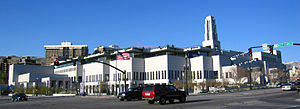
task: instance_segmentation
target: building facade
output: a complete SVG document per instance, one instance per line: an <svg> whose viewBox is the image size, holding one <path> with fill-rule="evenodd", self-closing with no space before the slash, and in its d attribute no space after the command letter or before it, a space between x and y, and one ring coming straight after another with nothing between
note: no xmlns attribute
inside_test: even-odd
<svg viewBox="0 0 300 109"><path fill-rule="evenodd" d="M198 46L187 48L178 48L174 46L165 46L151 49L147 48L131 47L124 49L119 48L116 44L108 47L102 46L97 47L92 55L87 56L87 46L79 46L74 47L71 43L65 42L57 46L45 46L47 60L48 58L50 63L54 58L61 57L68 58L70 59L60 60L58 66L55 65L54 74L57 75L65 76L64 82L57 82L58 86L67 87L82 93L93 94L101 93L112 94L116 94L130 87L141 86L148 84L166 84L166 85L178 83L187 84L191 83L196 84L200 84L210 82L223 82L228 81L233 84L236 83L244 83L249 81L247 77L240 81L234 79L236 73L240 68L253 71L253 76L255 76L255 81L266 84L268 80L268 69L273 67L278 68L282 68L281 56L280 51L274 50L273 54L266 52L256 52L251 56L243 52L222 50L216 29L216 22L214 16L208 16L205 20L205 40L202 42L203 46ZM45 76L43 81L53 81ZM123 57L124 52L126 54L127 58L116 58L120 56ZM116 67L124 72L119 71L112 67ZM28 77L28 74L24 74L23 77ZM79 50L78 52L74 52L75 48ZM194 55L190 57L190 53L195 53ZM62 81L59 77L56 81ZM186 85L180 88L188 87ZM109 64L109 66L104 64Z"/></svg>
<svg viewBox="0 0 300 109"><path fill-rule="evenodd" d="M72 43L70 42L62 42L61 45L46 45L44 46L45 50L45 56L47 60L47 65L51 65L51 64L57 57L60 60L64 60L77 57L81 57L88 56L88 46L86 45L72 45Z"/></svg>

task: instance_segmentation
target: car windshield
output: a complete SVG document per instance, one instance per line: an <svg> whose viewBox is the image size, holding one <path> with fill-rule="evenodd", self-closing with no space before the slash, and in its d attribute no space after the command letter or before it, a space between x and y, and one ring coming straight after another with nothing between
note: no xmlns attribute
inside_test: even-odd
<svg viewBox="0 0 300 109"><path fill-rule="evenodd" d="M153 91L153 86L148 86L144 88L144 91Z"/></svg>
<svg viewBox="0 0 300 109"><path fill-rule="evenodd" d="M130 88L126 91L129 92L131 92L135 89L131 88Z"/></svg>
<svg viewBox="0 0 300 109"><path fill-rule="evenodd" d="M283 85L285 86L286 85L292 85L289 83L284 83Z"/></svg>

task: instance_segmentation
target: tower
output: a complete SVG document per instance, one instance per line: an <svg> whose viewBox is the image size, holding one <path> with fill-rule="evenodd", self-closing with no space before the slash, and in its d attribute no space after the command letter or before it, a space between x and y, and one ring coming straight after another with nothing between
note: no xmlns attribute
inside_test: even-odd
<svg viewBox="0 0 300 109"><path fill-rule="evenodd" d="M219 40L218 42L218 37L217 33L216 28L215 18L212 16L207 16L205 20L205 41L202 42L202 45L205 47L211 48L215 48L219 50L221 49L220 42Z"/></svg>

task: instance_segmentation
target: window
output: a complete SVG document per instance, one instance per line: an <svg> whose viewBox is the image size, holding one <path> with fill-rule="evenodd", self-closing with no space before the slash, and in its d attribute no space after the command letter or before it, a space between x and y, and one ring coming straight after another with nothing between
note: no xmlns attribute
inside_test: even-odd
<svg viewBox="0 0 300 109"><path fill-rule="evenodd" d="M214 79L218 79L218 71L213 71Z"/></svg>
<svg viewBox="0 0 300 109"><path fill-rule="evenodd" d="M155 75L156 77L156 81L158 78L158 73L157 70L155 74L157 75Z"/></svg>
<svg viewBox="0 0 300 109"><path fill-rule="evenodd" d="M117 75L115 74L113 74L113 80L116 81Z"/></svg>
<svg viewBox="0 0 300 109"><path fill-rule="evenodd" d="M193 76L192 74L194 80L195 78L195 71L193 71Z"/></svg>
<svg viewBox="0 0 300 109"><path fill-rule="evenodd" d="M170 79L173 79L173 70L171 70L171 72L170 77L171 75Z"/></svg>
<svg viewBox="0 0 300 109"><path fill-rule="evenodd" d="M152 80L154 80L154 72L152 72Z"/></svg>
<svg viewBox="0 0 300 109"><path fill-rule="evenodd" d="M143 80L143 72L140 72L140 79L138 80Z"/></svg>
<svg viewBox="0 0 300 109"><path fill-rule="evenodd" d="M140 72L136 72L136 80L140 80L139 79L138 77L139 77L138 73Z"/></svg>
<svg viewBox="0 0 300 109"><path fill-rule="evenodd" d="M181 71L180 75L180 79L183 79L183 71Z"/></svg>
<svg viewBox="0 0 300 109"><path fill-rule="evenodd" d="M95 75L92 75L92 82L95 82Z"/></svg>
<svg viewBox="0 0 300 109"><path fill-rule="evenodd" d="M200 79L200 75L198 70L197 73L197 79Z"/></svg>
<svg viewBox="0 0 300 109"><path fill-rule="evenodd" d="M225 78L229 78L228 72L225 73Z"/></svg>
<svg viewBox="0 0 300 109"><path fill-rule="evenodd" d="M158 71L158 79L160 79L160 71Z"/></svg>
<svg viewBox="0 0 300 109"><path fill-rule="evenodd" d="M204 79L202 77L202 71L200 71L200 79Z"/></svg>
<svg viewBox="0 0 300 109"><path fill-rule="evenodd" d="M99 81L103 82L102 81L102 74L100 74L99 77Z"/></svg>
<svg viewBox="0 0 300 109"><path fill-rule="evenodd" d="M162 76L161 74L163 80L164 78L164 71L162 71Z"/></svg>
<svg viewBox="0 0 300 109"><path fill-rule="evenodd" d="M133 72L133 80L135 80L135 72Z"/></svg>

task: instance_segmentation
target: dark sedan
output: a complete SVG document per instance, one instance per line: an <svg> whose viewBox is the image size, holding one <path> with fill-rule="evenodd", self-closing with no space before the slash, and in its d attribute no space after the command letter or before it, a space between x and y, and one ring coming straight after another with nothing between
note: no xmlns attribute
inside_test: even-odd
<svg viewBox="0 0 300 109"><path fill-rule="evenodd" d="M28 96L24 93L15 93L12 95L12 99L10 99L14 102L15 101L27 101L28 100Z"/></svg>

